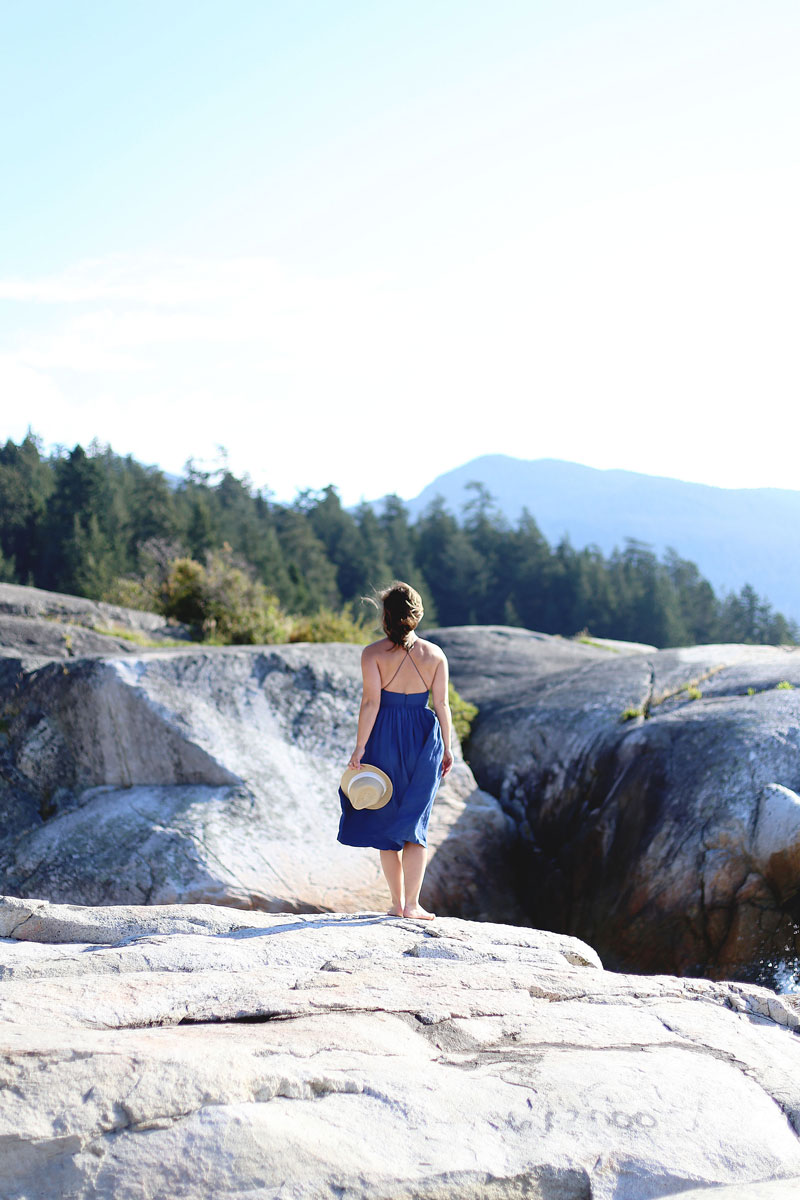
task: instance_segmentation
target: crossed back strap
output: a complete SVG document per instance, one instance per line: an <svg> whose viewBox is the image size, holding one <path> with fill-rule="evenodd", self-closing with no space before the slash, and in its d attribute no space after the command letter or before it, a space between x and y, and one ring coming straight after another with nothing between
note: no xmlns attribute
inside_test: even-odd
<svg viewBox="0 0 800 1200"><path fill-rule="evenodd" d="M406 659L403 659L386 685L384 685L384 690L388 690L389 686L394 680L407 659L411 659L412 662L424 686L426 691L430 690L423 676L411 654L411 649L405 648Z"/></svg>

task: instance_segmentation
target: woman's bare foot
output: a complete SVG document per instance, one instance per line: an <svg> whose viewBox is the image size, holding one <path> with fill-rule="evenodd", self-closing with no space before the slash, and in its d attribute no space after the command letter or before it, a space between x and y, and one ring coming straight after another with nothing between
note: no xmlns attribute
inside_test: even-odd
<svg viewBox="0 0 800 1200"><path fill-rule="evenodd" d="M391 916L400 917L404 916L404 908L402 904L393 905L387 912L387 915Z"/></svg>
<svg viewBox="0 0 800 1200"><path fill-rule="evenodd" d="M435 919L435 914L427 911L419 905L405 907L402 914L405 918L410 919L429 921Z"/></svg>

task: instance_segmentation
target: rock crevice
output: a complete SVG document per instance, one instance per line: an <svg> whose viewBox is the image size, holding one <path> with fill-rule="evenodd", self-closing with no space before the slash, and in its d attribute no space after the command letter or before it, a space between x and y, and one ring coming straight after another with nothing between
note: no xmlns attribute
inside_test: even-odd
<svg viewBox="0 0 800 1200"><path fill-rule="evenodd" d="M533 924L573 933L597 947L606 962L619 968L754 979L784 988L800 977L800 649L754 646L706 646L615 655L520 630L510 642L499 629L439 630L433 635L452 660L454 682L465 697L480 706L469 744L470 763L480 784L496 795L518 830L522 857L530 867L524 900L527 917Z"/></svg>

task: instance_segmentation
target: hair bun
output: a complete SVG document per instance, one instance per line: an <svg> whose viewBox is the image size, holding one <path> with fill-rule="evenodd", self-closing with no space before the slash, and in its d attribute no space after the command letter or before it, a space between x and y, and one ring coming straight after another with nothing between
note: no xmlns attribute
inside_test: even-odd
<svg viewBox="0 0 800 1200"><path fill-rule="evenodd" d="M396 644L408 648L410 633L417 627L424 613L421 597L418 592L408 584L401 581L395 581L391 586L383 591L380 597L383 603L383 626L388 638Z"/></svg>

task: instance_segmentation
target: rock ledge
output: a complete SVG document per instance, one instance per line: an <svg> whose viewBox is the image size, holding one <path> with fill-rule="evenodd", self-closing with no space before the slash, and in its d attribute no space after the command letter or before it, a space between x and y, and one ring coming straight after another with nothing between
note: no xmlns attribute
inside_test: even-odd
<svg viewBox="0 0 800 1200"><path fill-rule="evenodd" d="M773 1200L800 1187L800 1040L792 1000L749 985L610 973L578 939L524 928L440 918L431 926L372 913L299 915L250 912L210 905L89 907L7 898L0 902L0 1002L3 1097L0 1163L3 1200L68 1200L169 1195L173 1200L345 1197L349 1200L480 1200L524 1196L550 1200L649 1200L708 1185L763 1185L752 1193Z"/></svg>

